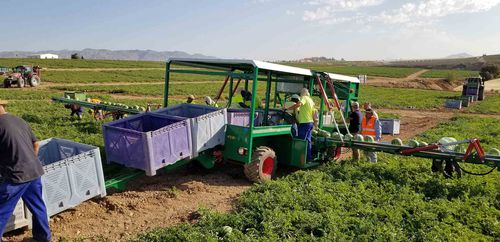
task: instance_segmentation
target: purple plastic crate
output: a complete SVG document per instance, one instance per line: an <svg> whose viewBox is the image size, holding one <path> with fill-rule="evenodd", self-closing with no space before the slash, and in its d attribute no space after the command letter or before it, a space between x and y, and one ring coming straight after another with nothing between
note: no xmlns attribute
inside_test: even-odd
<svg viewBox="0 0 500 242"><path fill-rule="evenodd" d="M199 153L208 149L224 144L225 138L225 129L227 122L227 109L221 109L204 105L188 104L182 104L178 105L172 106L157 110L153 113L157 114L188 118L191 126L192 144L192 157L197 157Z"/></svg>
<svg viewBox="0 0 500 242"><path fill-rule="evenodd" d="M154 176L157 170L168 165L173 164L182 159L191 158L192 154L191 128L189 120L180 117L176 117L151 113L142 113L131 117L111 122L104 125L103 130L105 142L105 148L108 162L111 161L129 167L144 170L148 176Z"/></svg>
<svg viewBox="0 0 500 242"><path fill-rule="evenodd" d="M250 123L249 120L250 120L249 109L227 109L228 120L228 124L248 127ZM255 126L259 126L262 124L263 120L263 112L257 111L256 110L255 116L255 120L254 124Z"/></svg>

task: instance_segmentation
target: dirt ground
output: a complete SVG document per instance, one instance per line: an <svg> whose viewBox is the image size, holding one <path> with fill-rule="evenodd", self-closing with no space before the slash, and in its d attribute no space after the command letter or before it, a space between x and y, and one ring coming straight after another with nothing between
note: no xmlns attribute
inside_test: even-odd
<svg viewBox="0 0 500 242"><path fill-rule="evenodd" d="M108 241L122 241L133 237L140 233L156 228L165 227L184 222L194 221L200 216L197 212L199 208L208 208L223 212L227 212L231 210L235 201L239 195L250 187L251 183L244 179L242 169L238 166L229 164L212 171L206 171L191 165L174 172L160 174L154 177L144 177L130 183L126 191L112 193L105 197L85 202L75 208L52 217L50 223L54 240L61 238L72 239L84 239L88 241L94 241L100 239L104 239ZM31 236L31 231L16 231L5 235L4 241L27 241Z"/></svg>
<svg viewBox="0 0 500 242"><path fill-rule="evenodd" d="M250 188L252 184L245 179L240 166L226 164L211 171L206 171L195 166L188 166L176 172L162 173L154 177L144 177L131 183L126 191L110 193L104 198L87 201L73 209L62 213L51 218L51 227L55 239L64 238L71 239L82 238L88 241L103 239L110 241L122 241L133 237L140 233L156 228L167 227L183 222L195 221L198 215L197 210L201 208L208 208L223 212L230 212L235 202L241 193ZM453 116L453 112L444 112L437 115L437 111L402 110L393 109L382 109L381 112L398 114L401 120L401 135L393 136L385 135L383 140L390 140L397 136L406 140L445 121ZM20 241L27 240L31 235L31 231L19 231L5 235L5 241ZM291 172L284 168L284 174Z"/></svg>

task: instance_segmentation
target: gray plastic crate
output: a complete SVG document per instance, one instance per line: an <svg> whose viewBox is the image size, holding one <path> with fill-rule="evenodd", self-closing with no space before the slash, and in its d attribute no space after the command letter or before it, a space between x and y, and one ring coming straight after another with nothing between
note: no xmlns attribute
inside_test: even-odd
<svg viewBox="0 0 500 242"><path fill-rule="evenodd" d="M172 115L180 117L189 118L191 126L192 146L192 153L193 157L197 157L199 153L208 149L215 147L215 146L224 144L225 136L225 129L227 122L227 109L220 109L202 105L188 104L181 104L157 110L154 112L163 115Z"/></svg>
<svg viewBox="0 0 500 242"><path fill-rule="evenodd" d="M4 232L7 232L26 227L31 228L31 222L32 222L31 218L31 214L25 205L22 199L20 199L16 206L14 211L12 215L6 225Z"/></svg>
<svg viewBox="0 0 500 242"><path fill-rule="evenodd" d="M463 108L462 107L462 100L451 99L447 99L449 100L446 100L445 105L446 108L459 109Z"/></svg>
<svg viewBox="0 0 500 242"><path fill-rule="evenodd" d="M382 119L382 118L378 120L380 120L382 128L382 134L388 134L395 135L400 134L400 120L398 119Z"/></svg>
<svg viewBox="0 0 500 242"><path fill-rule="evenodd" d="M41 142L39 154L39 158L43 165L45 173L42 177L43 191L43 197L47 207L48 216L51 216L68 209L74 207L87 200L97 196L104 197L106 194L103 172L99 148L62 139L52 138Z"/></svg>

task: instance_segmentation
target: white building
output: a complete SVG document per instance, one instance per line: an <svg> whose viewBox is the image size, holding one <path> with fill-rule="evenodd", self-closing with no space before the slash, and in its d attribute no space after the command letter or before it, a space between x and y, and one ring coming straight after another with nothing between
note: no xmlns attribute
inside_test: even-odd
<svg viewBox="0 0 500 242"><path fill-rule="evenodd" d="M59 59L59 56L55 54L45 53L47 54L38 54L29 56L29 58L42 59Z"/></svg>

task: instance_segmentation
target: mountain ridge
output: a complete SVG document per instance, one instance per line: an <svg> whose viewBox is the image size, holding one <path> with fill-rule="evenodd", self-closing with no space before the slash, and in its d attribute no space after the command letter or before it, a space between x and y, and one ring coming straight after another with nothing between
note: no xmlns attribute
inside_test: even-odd
<svg viewBox="0 0 500 242"><path fill-rule="evenodd" d="M76 53L86 59L95 59L118 60L131 60L154 61L163 61L169 58L175 57L180 58L185 58L189 57L194 58L216 58L214 57L196 53L192 54L182 51L166 51L144 50L134 49L136 50L120 50L98 49L86 48L81 50L70 50L66 49L60 50L27 51L0 51L0 58L25 58L31 55L43 54L47 53L59 55L59 58L64 59L69 59L72 54Z"/></svg>

